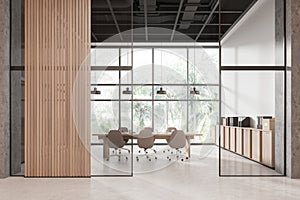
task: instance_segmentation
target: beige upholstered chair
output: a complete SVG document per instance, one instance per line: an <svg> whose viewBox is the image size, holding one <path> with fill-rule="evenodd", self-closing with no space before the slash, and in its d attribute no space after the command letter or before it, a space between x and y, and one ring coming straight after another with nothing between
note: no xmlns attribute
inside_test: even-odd
<svg viewBox="0 0 300 200"><path fill-rule="evenodd" d="M148 130L152 132L153 132L153 128L151 127L144 127L144 130Z"/></svg>
<svg viewBox="0 0 300 200"><path fill-rule="evenodd" d="M127 127L120 127L119 130L121 133L128 133L129 131Z"/></svg>
<svg viewBox="0 0 300 200"><path fill-rule="evenodd" d="M109 148L112 148L116 151L113 151L114 154L110 156L117 156L119 161L120 161L121 157L124 156L125 156L126 160L129 158L125 155L122 155L121 152L121 150L124 150L130 153L130 150L125 148L124 147L124 146L126 143L123 138L122 133L118 130L110 130L107 136L108 144ZM119 151L119 152L117 151L118 149ZM108 158L107 160L109 160Z"/></svg>
<svg viewBox="0 0 300 200"><path fill-rule="evenodd" d="M174 127L168 127L166 131L167 132L173 132L174 130L178 130Z"/></svg>
<svg viewBox="0 0 300 200"><path fill-rule="evenodd" d="M166 131L167 133L171 133L176 130L177 130L176 127L168 127ZM170 152L170 149L167 149L168 152ZM162 152L165 153L165 150ZM167 142L169 141L167 140L166 140ZM172 151L171 151L172 153L174 152Z"/></svg>
<svg viewBox="0 0 300 200"><path fill-rule="evenodd" d="M186 146L186 138L185 133L181 130L174 130L171 135L171 137L167 140L168 144L171 148L176 150L176 152L174 155L173 153L166 158L170 160L168 161L171 161L171 157L174 156L178 159L179 159L180 157L183 162L184 158L189 159L183 154L182 153L181 149L185 148Z"/></svg>
<svg viewBox="0 0 300 200"><path fill-rule="evenodd" d="M150 161L151 161L151 157L154 157L154 159L157 159L156 155L155 157L156 152L157 151L152 148L154 144L154 140L155 140L151 130L148 128L141 130L138 136L138 146L144 150L144 154L137 155L136 157L137 161L139 161L139 157L144 156ZM148 150L152 150L154 154L149 154ZM141 150L139 150L139 153L141 153Z"/></svg>
<svg viewBox="0 0 300 200"><path fill-rule="evenodd" d="M121 133L129 133L129 131L127 127L120 127L119 130ZM128 139L124 139L125 143L126 144L127 144L129 140Z"/></svg>

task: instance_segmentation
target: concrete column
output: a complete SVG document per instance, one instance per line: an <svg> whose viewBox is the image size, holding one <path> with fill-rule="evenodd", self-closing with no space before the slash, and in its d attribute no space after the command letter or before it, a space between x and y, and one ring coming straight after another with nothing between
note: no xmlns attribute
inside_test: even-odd
<svg viewBox="0 0 300 200"><path fill-rule="evenodd" d="M10 161L11 167L10 166L12 175L13 174L17 174L21 172L22 154L22 107L21 100L22 96L21 77L21 72L19 71L12 71L11 74L11 122L12 120L11 127L11 159L11 163Z"/></svg>
<svg viewBox="0 0 300 200"><path fill-rule="evenodd" d="M22 154L22 119L22 107L23 105L21 101L22 97L22 88L21 84L22 72L20 71L12 71L11 74L11 153L11 168L11 174L19 174L21 171L21 164L25 157ZM22 4L23 0L11 0L11 35L11 66L24 66L24 56L22 47L23 41L23 35L24 37L22 26L23 21L22 16L22 11L24 8Z"/></svg>
<svg viewBox="0 0 300 200"><path fill-rule="evenodd" d="M10 142L9 138L10 130L10 77L9 79L10 71L10 0L0 0L0 178L9 176L9 164L10 150L9 146Z"/></svg>
<svg viewBox="0 0 300 200"><path fill-rule="evenodd" d="M290 124L287 124L287 175L293 178L300 178L300 86L300 61L299 57L300 53L300 0L287 0L287 38L288 50L287 52L288 64L290 67L290 72L288 72L288 85L290 85L290 89L287 92L290 99L288 107L288 119L290 116Z"/></svg>
<svg viewBox="0 0 300 200"><path fill-rule="evenodd" d="M284 174L284 125L285 127L284 120L284 83L285 85L284 78L284 71L276 72L275 73L275 121L276 119L275 128L275 169L279 174ZM278 66L284 66L284 0L275 0L275 39L276 43L275 54L275 64Z"/></svg>

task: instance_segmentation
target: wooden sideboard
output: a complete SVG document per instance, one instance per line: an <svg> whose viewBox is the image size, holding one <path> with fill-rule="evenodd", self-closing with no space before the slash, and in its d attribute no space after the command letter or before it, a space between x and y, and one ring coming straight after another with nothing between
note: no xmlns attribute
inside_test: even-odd
<svg viewBox="0 0 300 200"><path fill-rule="evenodd" d="M274 168L275 164L275 130L266 130L253 128L249 128L229 126L225 126L221 125L220 127L216 125L216 144L219 145L219 136L221 142L220 146L225 149L258 162L270 167ZM220 135L218 133L220 129Z"/></svg>

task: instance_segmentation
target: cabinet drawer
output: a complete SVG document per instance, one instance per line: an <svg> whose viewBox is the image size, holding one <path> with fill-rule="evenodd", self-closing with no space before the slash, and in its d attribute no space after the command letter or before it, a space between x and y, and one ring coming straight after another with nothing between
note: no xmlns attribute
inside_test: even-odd
<svg viewBox="0 0 300 200"><path fill-rule="evenodd" d="M230 127L225 127L224 138L224 147L229 150L230 148Z"/></svg>
<svg viewBox="0 0 300 200"><path fill-rule="evenodd" d="M262 134L262 163L268 166L273 167L274 167L275 163L275 136L274 132L270 131L263 131Z"/></svg>
<svg viewBox="0 0 300 200"><path fill-rule="evenodd" d="M243 134L243 155L249 158L253 157L252 156L252 130L250 129L244 129Z"/></svg>
<svg viewBox="0 0 300 200"><path fill-rule="evenodd" d="M262 136L262 131L258 130L254 130L253 132L252 130L252 159L256 161L261 162L261 158L262 152L261 154L262 148L262 139L261 134Z"/></svg>
<svg viewBox="0 0 300 200"><path fill-rule="evenodd" d="M236 151L236 128L234 127L230 127L230 150L234 152Z"/></svg>
<svg viewBox="0 0 300 200"><path fill-rule="evenodd" d="M242 156L243 152L243 129L241 128L237 128L236 131L236 153L241 154Z"/></svg>

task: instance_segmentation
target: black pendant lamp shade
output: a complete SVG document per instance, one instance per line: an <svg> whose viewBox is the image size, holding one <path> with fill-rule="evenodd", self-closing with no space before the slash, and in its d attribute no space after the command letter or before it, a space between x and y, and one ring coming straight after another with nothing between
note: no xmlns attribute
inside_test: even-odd
<svg viewBox="0 0 300 200"><path fill-rule="evenodd" d="M94 87L94 88L91 92L91 94L100 95L101 93L101 91L98 91L96 87Z"/></svg>
<svg viewBox="0 0 300 200"><path fill-rule="evenodd" d="M195 95L199 95L200 93L198 89L197 91L195 87L192 88L194 89L190 91L190 94Z"/></svg>
<svg viewBox="0 0 300 200"><path fill-rule="evenodd" d="M164 95L166 95L167 94L165 90L164 91L162 87L159 88L161 89L157 91L157 94Z"/></svg>
<svg viewBox="0 0 300 200"><path fill-rule="evenodd" d="M124 89L122 92L122 93L127 95L131 95L132 93L132 92L129 88L128 86L125 91Z"/></svg>

